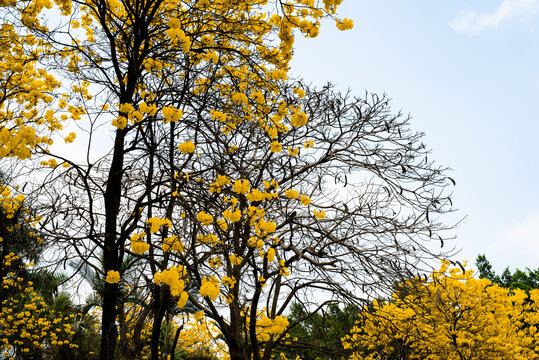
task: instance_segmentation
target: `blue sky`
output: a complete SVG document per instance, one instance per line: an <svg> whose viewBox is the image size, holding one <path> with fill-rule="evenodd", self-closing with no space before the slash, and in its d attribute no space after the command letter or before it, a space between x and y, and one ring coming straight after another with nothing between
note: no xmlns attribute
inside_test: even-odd
<svg viewBox="0 0 539 360"><path fill-rule="evenodd" d="M425 142L433 150L432 158L453 169L452 175L457 181L453 199L460 216L468 216L455 231L457 238L452 245L463 249L456 259L469 259L472 264L478 253L485 253L499 272L506 266L513 268L539 268L539 124L537 110L539 103L539 0L447 0L443 1L395 0L376 1L358 0L344 0L339 12L341 17L351 18L355 25L353 31L341 32L328 22L316 39L297 39L291 73L317 85L330 81L361 96L366 91L389 94L395 111L401 110L412 115L412 129L426 132Z"/></svg>

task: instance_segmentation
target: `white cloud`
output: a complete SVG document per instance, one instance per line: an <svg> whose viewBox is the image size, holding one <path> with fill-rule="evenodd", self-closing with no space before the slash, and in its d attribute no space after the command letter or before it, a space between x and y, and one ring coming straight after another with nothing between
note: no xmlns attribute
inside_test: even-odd
<svg viewBox="0 0 539 360"><path fill-rule="evenodd" d="M476 35L485 30L496 28L505 22L513 20L525 20L539 12L539 0L503 0L499 8L495 12L483 14L478 14L472 11L461 12L450 24L451 28L458 32L462 32L471 35Z"/></svg>

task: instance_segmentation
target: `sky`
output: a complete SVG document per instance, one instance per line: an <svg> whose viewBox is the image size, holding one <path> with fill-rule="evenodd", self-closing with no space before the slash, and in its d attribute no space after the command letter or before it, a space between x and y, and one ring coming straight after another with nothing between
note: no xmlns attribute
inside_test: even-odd
<svg viewBox="0 0 539 360"><path fill-rule="evenodd" d="M454 260L468 260L471 266L478 254L484 253L499 273L508 265L511 269L539 268L539 124L537 110L539 103L539 0L447 0L443 1L397 0L372 1L362 0L343 0L338 16L353 19L353 30L341 32L330 23L325 23L316 39L297 39L291 73L315 85L322 85L330 81L343 90L351 89L354 94L361 95L366 91L387 94L392 100L392 109L412 116L411 126L413 130L426 132L424 141L432 150L431 158L452 169L450 174L456 181L453 199L458 210L456 216L464 219L455 231L456 239L450 244L461 250Z"/></svg>

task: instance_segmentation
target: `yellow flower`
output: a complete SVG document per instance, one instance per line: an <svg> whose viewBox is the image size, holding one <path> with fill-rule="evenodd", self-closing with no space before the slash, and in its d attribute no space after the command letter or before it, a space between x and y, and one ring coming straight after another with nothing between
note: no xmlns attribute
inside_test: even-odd
<svg viewBox="0 0 539 360"><path fill-rule="evenodd" d="M57 163L56 159L50 159L47 161L41 161L40 165L47 166L52 168L56 168L58 165L58 161Z"/></svg>
<svg viewBox="0 0 539 360"><path fill-rule="evenodd" d="M158 285L165 284L169 285L172 296L181 296L184 289L185 281L181 278L185 276L186 272L182 265L178 265L154 274L154 282Z"/></svg>
<svg viewBox="0 0 539 360"><path fill-rule="evenodd" d="M162 249L165 253L171 250L174 251L183 252L184 246L183 242L177 238L178 237L174 235L163 239Z"/></svg>
<svg viewBox="0 0 539 360"><path fill-rule="evenodd" d="M180 297L178 301L177 302L177 306L178 308L182 308L186 305L188 298L188 293L184 291L185 292L182 292Z"/></svg>
<svg viewBox="0 0 539 360"><path fill-rule="evenodd" d="M223 285L227 286L231 288L233 288L235 283L236 283L236 279L232 276L231 277L225 276L224 277L223 275L222 280Z"/></svg>
<svg viewBox="0 0 539 360"><path fill-rule="evenodd" d="M150 244L147 243L142 241L135 241L131 240L131 247L133 251L134 252L138 254L142 254L150 249Z"/></svg>
<svg viewBox="0 0 539 360"><path fill-rule="evenodd" d="M76 133L72 132L64 139L65 143L72 143L76 137Z"/></svg>
<svg viewBox="0 0 539 360"><path fill-rule="evenodd" d="M228 226L225 220L221 219L219 219L218 221L217 219L217 224L221 230L226 231L228 228Z"/></svg>
<svg viewBox="0 0 539 360"><path fill-rule="evenodd" d="M278 135L278 129L276 127L272 127L267 130L268 135L273 139L277 137Z"/></svg>
<svg viewBox="0 0 539 360"><path fill-rule="evenodd" d="M275 231L276 229L276 224L273 222L267 222L263 219L262 219L258 222L257 226L256 231L257 229L257 236L262 237Z"/></svg>
<svg viewBox="0 0 539 360"><path fill-rule="evenodd" d="M325 211L323 210L318 210L316 209L312 212L314 212L314 216L319 219L322 219L326 217Z"/></svg>
<svg viewBox="0 0 539 360"><path fill-rule="evenodd" d="M221 258L217 256L213 258L210 258L208 261L209 266L213 269L219 268L221 266L222 262Z"/></svg>
<svg viewBox="0 0 539 360"><path fill-rule="evenodd" d="M248 192L250 188L249 181L245 179L241 179L239 180L235 180L233 185L232 186L232 190L237 193L242 194L244 194Z"/></svg>
<svg viewBox="0 0 539 360"><path fill-rule="evenodd" d="M229 184L230 183L230 179L225 175L218 175L216 181L216 183L220 186L224 186Z"/></svg>
<svg viewBox="0 0 539 360"><path fill-rule="evenodd" d="M270 147L270 151L274 153L280 152L282 150L282 146L279 142L275 141L271 143Z"/></svg>
<svg viewBox="0 0 539 360"><path fill-rule="evenodd" d="M193 142L189 141L188 142L186 141L178 146L178 149L184 154L193 153L195 149L195 145Z"/></svg>
<svg viewBox="0 0 539 360"><path fill-rule="evenodd" d="M227 220L233 223L239 221L241 218L242 214L240 210L238 209L234 210L236 211L231 211L228 209L226 209L223 213L223 217Z"/></svg>
<svg viewBox="0 0 539 360"><path fill-rule="evenodd" d="M240 265L242 261L242 257L234 254L233 254L228 257L233 265Z"/></svg>
<svg viewBox="0 0 539 360"><path fill-rule="evenodd" d="M288 198L292 199L296 199L299 195L298 191L291 189L289 190L285 190L285 194Z"/></svg>
<svg viewBox="0 0 539 360"><path fill-rule="evenodd" d="M207 296L213 301L217 298L220 293L219 285L219 281L214 277L213 276L209 279L208 280L206 276L202 280L201 286L199 290L199 294L202 296Z"/></svg>
<svg viewBox="0 0 539 360"><path fill-rule="evenodd" d="M314 142L312 140L308 140L304 142L304 147L307 149L314 146Z"/></svg>
<svg viewBox="0 0 539 360"><path fill-rule="evenodd" d="M213 216L202 211L200 212L199 212L197 216L197 220L203 224L205 226L210 225L213 221Z"/></svg>
<svg viewBox="0 0 539 360"><path fill-rule="evenodd" d="M256 92L251 94L250 98L254 100L259 104L263 104L265 101L264 96L260 90Z"/></svg>
<svg viewBox="0 0 539 360"><path fill-rule="evenodd" d="M113 283L111 284L118 283L120 280L120 275L118 271L111 270L107 272L107 273L105 281L108 283Z"/></svg>
<svg viewBox="0 0 539 360"><path fill-rule="evenodd" d="M300 202L301 204L306 206L310 204L311 200L310 198L305 195L301 195L300 200Z"/></svg>
<svg viewBox="0 0 539 360"><path fill-rule="evenodd" d="M149 250L150 246L150 245L144 242L143 240L147 233L143 232L139 234L134 234L130 237L131 243L131 247L134 253L141 254Z"/></svg>
<svg viewBox="0 0 539 360"><path fill-rule="evenodd" d="M294 91L294 92L298 97L299 98L303 98L305 95L305 91L303 89L299 88L295 88Z"/></svg>
<svg viewBox="0 0 539 360"><path fill-rule="evenodd" d="M346 18L341 21L337 21L336 24L337 28L342 31L352 29L353 27L353 21L350 19L349 19Z"/></svg>
<svg viewBox="0 0 539 360"><path fill-rule="evenodd" d="M116 127L120 129L124 129L126 127L127 123L127 118L123 117L124 116L119 116L119 117L112 120L111 124Z"/></svg>
<svg viewBox="0 0 539 360"><path fill-rule="evenodd" d="M308 118L306 114L304 113L295 113L290 121L290 124L295 127L299 127L304 125L307 124L308 120Z"/></svg>
<svg viewBox="0 0 539 360"><path fill-rule="evenodd" d="M290 273L289 269L286 267L285 266L285 261L283 260L279 260L279 267L280 265L279 271L280 275L286 276L285 277L289 275Z"/></svg>
<svg viewBox="0 0 539 360"><path fill-rule="evenodd" d="M267 199L271 199L273 197L273 193L261 192L261 191L257 189L253 189L250 193L246 195L247 200L252 201L263 201Z"/></svg>
<svg viewBox="0 0 539 360"><path fill-rule="evenodd" d="M150 233L154 233L158 232L161 226L166 226L170 228L171 226L171 221L168 219L164 219L156 218L155 217L147 220L147 223L150 227Z"/></svg>
<svg viewBox="0 0 539 360"><path fill-rule="evenodd" d="M251 237L250 237L248 241L248 244L252 247L259 249L264 245L264 240L259 238L255 236Z"/></svg>
<svg viewBox="0 0 539 360"><path fill-rule="evenodd" d="M183 113L181 109L177 109L171 106L167 106L162 109L162 112L164 117L164 121L165 123L174 122L178 121L183 115Z"/></svg>
<svg viewBox="0 0 539 360"><path fill-rule="evenodd" d="M267 252L266 256L268 260L268 262L273 262L275 258L275 250L274 248L270 248Z"/></svg>
<svg viewBox="0 0 539 360"><path fill-rule="evenodd" d="M197 241L199 241L201 243L207 243L216 244L218 239L216 235L214 234L207 234L205 235L198 235L197 237Z"/></svg>
<svg viewBox="0 0 539 360"><path fill-rule="evenodd" d="M299 153L299 148L296 148L288 147L288 152L290 156L297 156Z"/></svg>

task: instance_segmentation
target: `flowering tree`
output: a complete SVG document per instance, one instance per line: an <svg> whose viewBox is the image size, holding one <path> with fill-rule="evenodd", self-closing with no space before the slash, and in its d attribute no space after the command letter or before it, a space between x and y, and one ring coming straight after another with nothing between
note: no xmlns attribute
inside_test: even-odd
<svg viewBox="0 0 539 360"><path fill-rule="evenodd" d="M293 125L287 132L274 137L256 133L257 124L245 122L236 126L231 134L222 132L222 125L208 120L204 126L194 123L193 129L185 128L183 134L196 133L197 144L179 154L178 163L186 164L177 173L178 187L171 193L180 210L168 216L161 215L151 221L150 233L161 234L163 255L175 268L156 274L157 283L167 283L181 300L186 277L204 299L190 296L189 300L216 320L233 354L237 345L243 357L269 358L272 350L293 325L282 317L292 301L302 301L312 311L334 301L359 302L363 291L376 282L378 288L389 288L396 277L421 257L433 255L421 242L441 228L438 223L425 221L431 204L447 200L440 198L433 199L426 183L418 192L416 186L425 180L440 187L448 181L439 169L424 166L424 157L413 162L422 150L418 135L406 129L406 119L390 115L385 99L366 100L346 98L328 88L317 91L293 87L281 89L282 102L305 110L310 122ZM132 239L133 251L150 251L152 244L146 242L142 245L137 237ZM402 219L393 210L411 203ZM328 302L318 301L308 304L314 293ZM222 318L222 306L227 308L230 318ZM400 159L399 153L410 156L407 164ZM341 196L350 187L354 196ZM234 345L235 339L242 339L243 344ZM331 193L331 186L340 189Z"/></svg>
<svg viewBox="0 0 539 360"><path fill-rule="evenodd" d="M407 118L391 114L386 97L359 99L333 91L330 86L317 91L287 78L295 31L309 37L317 36L322 18L330 17L342 31L352 27L351 21L334 17L341 0L257 1L250 0L218 1L130 0L54 1L62 17L52 30L45 25L43 11L53 5L47 1L33 0L29 4L7 4L22 15L12 21L33 35L42 51L41 63L61 75L63 92L50 101L46 115L80 129L76 132L57 131L67 144L75 141L84 157L39 144L44 170L31 190L40 206L44 230L55 242L47 244L56 250L58 265L73 257L100 273L106 282L103 290L101 360L114 358L118 333L115 321L121 313L120 286L134 281L152 297L137 315L141 323L152 317L151 359L159 357L159 336L164 319L188 304L213 319L224 337L232 359L270 359L273 350L293 325L283 315L291 301L302 301L313 312L334 301L358 302L371 285L390 284L404 269L417 268L423 259L439 255L426 242L445 237L439 215L451 210L450 198L444 190L451 183L444 170L428 160L421 134L410 131ZM307 301L315 291L325 298L313 307ZM121 267L128 253L138 259L126 268Z"/></svg>
<svg viewBox="0 0 539 360"><path fill-rule="evenodd" d="M0 344L0 353L3 359L25 358L60 359L76 357L82 359L91 358L92 341L98 333L92 327L95 318L74 305L67 293L60 290L60 285L65 277L38 267L44 251L43 240L38 234L33 226L36 219L30 215L30 210L23 204L21 194L14 196L11 191L14 190L2 184L0 220L0 273L2 284L0 291L0 333L2 337ZM33 268L37 265L38 269Z"/></svg>
<svg viewBox="0 0 539 360"><path fill-rule="evenodd" d="M58 354L64 344L66 349L74 349L69 344L73 334L71 326L74 322L73 317L61 318L65 313L55 312L43 298L45 292L34 288L28 276L37 276L25 268L38 258L42 249L42 238L36 235L34 226L39 217L32 216L28 208L23 205L25 197L17 187L9 186L6 180L13 174L2 172L0 183L0 278L2 282L0 289L0 331L2 338L0 345L0 352L4 358L39 356L46 354ZM10 2L3 2L0 6L0 15L2 19L0 34L0 160L15 159L20 161L30 158L33 150L39 145L46 146L52 143L50 136L61 127L60 120L54 116L54 111L45 111L46 107L53 102L52 92L61 85L51 74L38 66L38 61L43 58L43 41L35 37L25 25L32 21L29 8L27 13L21 12L22 8ZM51 274L45 272L37 275L41 279ZM53 316L61 316L53 324ZM62 329L52 328L54 324Z"/></svg>
<svg viewBox="0 0 539 360"><path fill-rule="evenodd" d="M397 353L408 359L446 359L450 358L470 360L477 359L534 359L539 358L535 349L537 319L536 312L539 291L533 290L529 299L523 290L517 289L511 292L485 279L476 279L472 277L473 271L457 268L449 268L449 262L443 262L441 269L433 273L427 281L416 279L404 284L401 290L395 293L391 301L385 303L374 302L372 311L365 311L362 323L353 329L344 341L345 347L356 350L350 359L394 359Z"/></svg>

